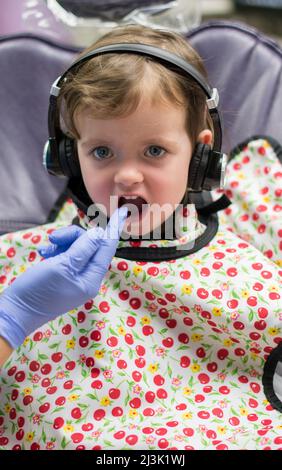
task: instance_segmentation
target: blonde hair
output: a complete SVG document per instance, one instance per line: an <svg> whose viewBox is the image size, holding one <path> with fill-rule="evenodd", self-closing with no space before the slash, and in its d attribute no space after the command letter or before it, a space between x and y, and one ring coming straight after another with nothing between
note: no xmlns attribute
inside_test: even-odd
<svg viewBox="0 0 282 470"><path fill-rule="evenodd" d="M66 129L62 129L75 140L80 138L75 122L77 114L86 108L91 110L92 117L101 119L131 115L137 107L144 93L149 93L153 104L159 101L169 102L176 106L185 107L187 111L186 116L186 127L193 146L196 144L198 134L204 129L209 128L213 133L213 125L206 104L206 95L197 83L187 75L183 75L166 67L146 56L130 53L116 54L109 53L92 58L69 73L67 81L62 86L58 99L58 107ZM207 75L202 60L195 50L179 35L171 31L157 30L137 25L127 25L115 28L101 38L80 54L77 59L90 52L96 48L111 44L126 43L141 43L165 49L183 58L197 69L207 81Z"/></svg>

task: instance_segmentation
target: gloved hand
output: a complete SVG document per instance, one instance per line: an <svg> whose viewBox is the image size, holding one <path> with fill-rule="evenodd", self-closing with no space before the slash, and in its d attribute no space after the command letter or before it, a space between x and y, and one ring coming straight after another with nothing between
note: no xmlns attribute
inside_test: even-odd
<svg viewBox="0 0 282 470"><path fill-rule="evenodd" d="M126 217L128 209L124 206L114 212L105 230L97 227L84 232L65 252L50 258L30 268L17 278L3 293L0 297L0 335L14 348L18 347L29 334L43 324L70 310L79 306L97 295L102 281L115 253Z"/></svg>
<svg viewBox="0 0 282 470"><path fill-rule="evenodd" d="M38 247L37 250L40 254L40 255L46 259L52 257L57 256L57 255L65 252L72 244L75 240L85 233L85 229L75 225L72 225L67 227L63 227L52 232L48 237L52 244L44 246L43 245Z"/></svg>

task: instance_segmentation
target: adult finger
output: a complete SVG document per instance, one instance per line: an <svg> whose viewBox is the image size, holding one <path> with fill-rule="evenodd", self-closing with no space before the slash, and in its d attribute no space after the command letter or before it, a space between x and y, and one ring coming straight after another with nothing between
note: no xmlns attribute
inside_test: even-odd
<svg viewBox="0 0 282 470"><path fill-rule="evenodd" d="M70 225L72 226L65 227L59 228L61 229L56 230L49 235L49 240L53 243L59 245L63 245L72 244L78 237L82 235L85 231L84 229L76 225Z"/></svg>
<svg viewBox="0 0 282 470"><path fill-rule="evenodd" d="M91 265L88 269L94 273L96 268L97 269L107 270L116 251L117 247L127 215L128 210L125 206L120 209L117 209L113 214L107 226L101 239L100 249L96 252L91 261Z"/></svg>
<svg viewBox="0 0 282 470"><path fill-rule="evenodd" d="M122 208L116 210L109 222L108 227L112 230L110 230L112 238L105 238L104 230L99 227L95 227L87 231L76 240L66 252L67 258L71 268L76 272L81 272L86 267L90 260L93 265L93 257L102 249L102 254L97 258L101 261L107 252L107 256L105 261L109 259L110 253L113 253L110 259L111 260L115 252L116 247L126 218L127 210L126 208L126 213ZM101 263L101 267L105 264Z"/></svg>

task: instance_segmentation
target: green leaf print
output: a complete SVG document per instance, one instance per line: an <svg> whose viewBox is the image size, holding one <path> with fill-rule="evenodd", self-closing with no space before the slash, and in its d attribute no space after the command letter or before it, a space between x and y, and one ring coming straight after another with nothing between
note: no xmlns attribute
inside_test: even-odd
<svg viewBox="0 0 282 470"><path fill-rule="evenodd" d="M172 370L169 365L168 365L167 369L169 377L171 378L172 376Z"/></svg>
<svg viewBox="0 0 282 470"><path fill-rule="evenodd" d="M142 283L145 283L147 279L147 277L145 271L143 272Z"/></svg>
<svg viewBox="0 0 282 470"><path fill-rule="evenodd" d="M16 403L15 402L15 407L18 412L24 412L24 410Z"/></svg>
<svg viewBox="0 0 282 470"><path fill-rule="evenodd" d="M248 316L248 319L251 323L253 321L254 315L254 313L251 309Z"/></svg>
<svg viewBox="0 0 282 470"><path fill-rule="evenodd" d="M232 387L240 389L240 388L236 383L232 382L230 382L230 385L232 385Z"/></svg>
<svg viewBox="0 0 282 470"><path fill-rule="evenodd" d="M48 356L47 355L38 353L38 357L39 361L43 361L48 360Z"/></svg>
<svg viewBox="0 0 282 470"><path fill-rule="evenodd" d="M105 445L111 448L112 448L112 444L113 445L110 441L105 440L103 441Z"/></svg>
<svg viewBox="0 0 282 470"><path fill-rule="evenodd" d="M240 299L240 297L236 292L235 290L232 290L231 293L234 298L239 299Z"/></svg>
<svg viewBox="0 0 282 470"><path fill-rule="evenodd" d="M61 406L63 407L57 407L53 410L52 410L51 414L60 412L61 411L65 409L65 407Z"/></svg>
<svg viewBox="0 0 282 470"><path fill-rule="evenodd" d="M153 288L152 290L154 294L155 294L160 297L162 296L162 293L156 289Z"/></svg>
<svg viewBox="0 0 282 470"><path fill-rule="evenodd" d="M97 401L98 399L96 395L90 393L86 395L87 397L93 400Z"/></svg>
<svg viewBox="0 0 282 470"><path fill-rule="evenodd" d="M60 345L60 343L54 343L48 347L50 348L48 349L54 349L59 347Z"/></svg>
<svg viewBox="0 0 282 470"><path fill-rule="evenodd" d="M239 413L236 412L234 408L231 407L231 411L235 416L239 417L240 416Z"/></svg>
<svg viewBox="0 0 282 470"><path fill-rule="evenodd" d="M61 445L62 449L65 449L70 442L71 441L67 441L65 436L64 436L61 442Z"/></svg>
<svg viewBox="0 0 282 470"><path fill-rule="evenodd" d="M111 301L115 306L119 307L119 305L111 296Z"/></svg>
<svg viewBox="0 0 282 470"><path fill-rule="evenodd" d="M84 379L90 375L89 372L88 372L84 369L81 370L81 375L82 375Z"/></svg>
<svg viewBox="0 0 282 470"><path fill-rule="evenodd" d="M143 378L146 385L149 387L148 381L147 380L147 376L145 372L143 374Z"/></svg>
<svg viewBox="0 0 282 470"><path fill-rule="evenodd" d="M42 440L45 444L46 442L46 434L44 430L44 427L42 430L42 434L40 440Z"/></svg>

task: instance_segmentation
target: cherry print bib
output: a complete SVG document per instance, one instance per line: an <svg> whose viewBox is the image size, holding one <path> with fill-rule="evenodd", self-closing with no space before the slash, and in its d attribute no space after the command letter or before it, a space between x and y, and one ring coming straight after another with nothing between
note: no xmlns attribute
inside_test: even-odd
<svg viewBox="0 0 282 470"><path fill-rule="evenodd" d="M0 372L0 449L38 449L165 450L176 449L257 450L282 448L282 415L274 382L275 358L279 360L282 312L281 297L281 217L279 222L281 203L280 183L282 171L277 144L267 138L256 138L237 148L231 156L225 193L233 204L219 213L216 231L209 235L210 225L199 218L193 238L190 233L182 229L188 222L190 211L183 211L179 220L179 236L173 240L142 241L139 245L120 241L117 251L96 297L33 332L11 356ZM5 235L0 238L0 285L2 291L19 275L41 259L36 250L38 244L48 243L48 234L55 229L72 223L73 209L72 202L68 201L55 223ZM78 222L85 228L91 226L83 213L78 211ZM133 259L137 250L142 248L151 254L146 261L143 256ZM213 199L221 198L221 193L214 191ZM157 249L159 254L157 261L151 253ZM185 250L177 250L183 243Z"/></svg>

